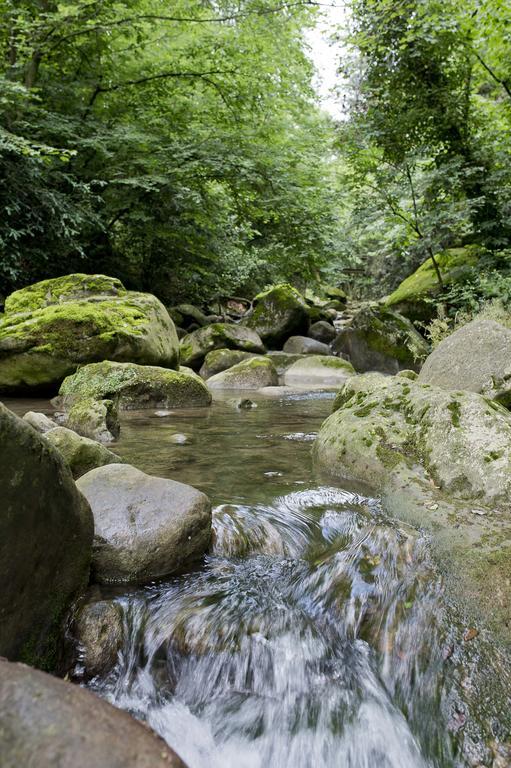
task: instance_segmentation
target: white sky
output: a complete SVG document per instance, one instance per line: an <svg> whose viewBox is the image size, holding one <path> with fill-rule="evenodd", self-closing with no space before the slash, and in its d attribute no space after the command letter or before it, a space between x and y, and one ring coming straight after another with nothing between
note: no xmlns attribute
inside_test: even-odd
<svg viewBox="0 0 511 768"><path fill-rule="evenodd" d="M346 8L340 4L341 0L332 0L332 7L322 8L324 18L315 29L308 33L307 40L310 46L310 54L318 73L316 86L323 108L336 118L343 117L342 96L333 92L334 87L342 85L342 78L337 72L340 55L342 51L342 45L340 41L333 44L328 40L329 36L336 27L345 27L347 19Z"/></svg>

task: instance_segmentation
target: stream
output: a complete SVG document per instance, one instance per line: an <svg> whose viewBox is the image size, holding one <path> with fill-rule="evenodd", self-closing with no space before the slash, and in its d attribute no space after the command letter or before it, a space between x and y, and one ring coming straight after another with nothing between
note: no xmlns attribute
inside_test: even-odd
<svg viewBox="0 0 511 768"><path fill-rule="evenodd" d="M123 419L121 439L112 449L144 471L188 483L207 493L213 503L213 540L209 556L192 572L143 587L102 590L123 608L124 644L115 668L103 678L81 681L101 696L150 724L192 768L448 768L488 766L510 767L511 677L509 659L479 630L466 621L445 597L442 578L434 566L426 536L383 513L378 500L363 489L339 485L314 471L310 451L318 429L331 410L332 396L321 392L279 400L256 398L257 408L239 408L235 392L216 397L212 408L170 412L132 412ZM35 404L22 401L9 405L20 414ZM80 664L74 674L80 681Z"/></svg>

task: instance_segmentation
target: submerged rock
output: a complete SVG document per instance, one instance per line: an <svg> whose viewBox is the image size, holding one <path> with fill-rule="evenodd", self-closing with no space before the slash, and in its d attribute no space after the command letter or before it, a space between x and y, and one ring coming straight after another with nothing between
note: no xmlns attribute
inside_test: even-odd
<svg viewBox="0 0 511 768"><path fill-rule="evenodd" d="M216 374L228 369L237 364L252 357L254 353L224 348L211 351L206 356L203 364L200 370L200 377L207 379Z"/></svg>
<svg viewBox="0 0 511 768"><path fill-rule="evenodd" d="M109 464L122 462L121 458L98 442L79 435L75 432L65 427L59 426L45 434L45 439L57 450L71 470L75 479L95 468Z"/></svg>
<svg viewBox="0 0 511 768"><path fill-rule="evenodd" d="M78 645L79 662L83 669L83 673L86 677L91 678L97 675L105 675L115 666L119 652L122 648L124 636L122 607L113 600L92 600L79 609L73 623L73 636Z"/></svg>
<svg viewBox="0 0 511 768"><path fill-rule="evenodd" d="M35 429L0 404L0 462L2 477L2 500L0 511L0 654L14 660L23 660L42 668L51 669L55 668L60 646L61 623L72 601L88 581L93 529L93 522L89 505L76 488L69 470L60 456Z"/></svg>
<svg viewBox="0 0 511 768"><path fill-rule="evenodd" d="M284 382L287 387L304 387L313 386L338 387L342 386L349 377L355 375L355 371L351 363L335 357L317 356L312 355L294 363L284 374Z"/></svg>
<svg viewBox="0 0 511 768"><path fill-rule="evenodd" d="M279 348L288 338L294 334L306 333L309 325L309 310L305 299L290 284L282 284L273 287L268 290L257 295L253 301L254 308L251 314L243 320L244 324L258 333L262 340L271 348Z"/></svg>
<svg viewBox="0 0 511 768"><path fill-rule="evenodd" d="M146 726L87 690L21 664L15 664L0 660L0 750L2 757L2 768L17 768L33 766L39 768L120 768L187 768L162 739Z"/></svg>
<svg viewBox="0 0 511 768"><path fill-rule="evenodd" d="M347 355L358 373L374 370L386 373L397 373L401 368L418 369L429 352L429 346L407 318L380 306L372 306L360 310L354 317L349 327L342 331L332 345L333 352Z"/></svg>
<svg viewBox="0 0 511 768"><path fill-rule="evenodd" d="M39 433L43 434L56 427L57 425L54 421L44 414L39 412L30 411L24 414L23 419Z"/></svg>
<svg viewBox="0 0 511 768"><path fill-rule="evenodd" d="M308 334L311 338L326 344L328 344L333 341L337 334L336 330L332 324L324 320L319 320L310 326Z"/></svg>
<svg viewBox="0 0 511 768"><path fill-rule="evenodd" d="M98 400L94 398L83 398L72 405L67 416L66 427L80 435L102 443L108 443L119 437L120 431L120 425L117 404L112 400L104 399Z"/></svg>
<svg viewBox="0 0 511 768"><path fill-rule="evenodd" d="M509 515L511 492L511 415L503 408L475 393L459 391L450 392L397 377L391 378L373 373L350 378L336 398L335 412L323 423L313 450L317 464L335 476L370 484L382 496L386 507L392 515L429 528L435 533L435 547L452 574L454 589L484 614L489 624L500 633L511 621L511 588L503 575L511 569L511 520ZM484 514L476 516L472 510L482 508Z"/></svg>
<svg viewBox="0 0 511 768"><path fill-rule="evenodd" d="M194 488L171 480L148 475L129 465L113 464L90 471L77 481L77 486L90 503L94 517L95 533L93 548L93 577L101 583L144 583L181 570L200 558L208 547L211 534L211 506L208 498Z"/></svg>
<svg viewBox="0 0 511 768"><path fill-rule="evenodd" d="M82 364L108 359L174 368L178 367L179 345L174 325L163 305L152 295L127 291L119 281L105 276L76 274L44 281L16 292L7 298L5 314L0 321L0 392L12 394L53 389Z"/></svg>
<svg viewBox="0 0 511 768"><path fill-rule="evenodd" d="M210 405L211 396L202 380L196 375L181 371L173 371L153 366L141 366L129 363L104 362L81 367L74 375L65 379L60 388L57 404L70 408L77 402L84 399L111 400L122 410L192 407Z"/></svg>
<svg viewBox="0 0 511 768"><path fill-rule="evenodd" d="M328 345L326 344L311 338L302 336L293 336L288 339L284 345L283 350L285 353L300 354L305 355L309 354L320 355L332 355L331 351Z"/></svg>
<svg viewBox="0 0 511 768"><path fill-rule="evenodd" d="M207 354L214 350L228 348L258 354L266 352L264 345L258 334L252 330L239 325L224 323L214 323L204 328L201 328L184 336L180 343L181 355L181 362L194 368L200 368Z"/></svg>
<svg viewBox="0 0 511 768"><path fill-rule="evenodd" d="M265 357L255 356L250 359L243 361L228 369L209 378L207 383L209 388L213 390L220 389L258 389L262 387L278 385L278 375L276 370L271 361Z"/></svg>
<svg viewBox="0 0 511 768"><path fill-rule="evenodd" d="M447 390L461 389L482 393L487 397L501 403L507 407L511 406L511 331L493 320L474 320L444 339L426 360L419 374L418 380L422 383L435 385Z"/></svg>

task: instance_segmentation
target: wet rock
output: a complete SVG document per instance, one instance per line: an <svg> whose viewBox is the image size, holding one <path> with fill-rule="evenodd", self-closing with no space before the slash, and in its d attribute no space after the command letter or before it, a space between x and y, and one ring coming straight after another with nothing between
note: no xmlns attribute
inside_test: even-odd
<svg viewBox="0 0 511 768"><path fill-rule="evenodd" d="M264 345L258 334L252 330L239 325L224 323L215 323L190 333L181 340L180 345L182 363L196 369L201 367L207 354L214 350L228 348L258 354L266 352Z"/></svg>
<svg viewBox="0 0 511 768"><path fill-rule="evenodd" d="M75 479L80 477L94 468L114 463L121 463L122 459L117 455L98 442L82 436L67 428L58 426L44 435L45 439L56 449L70 469Z"/></svg>
<svg viewBox="0 0 511 768"><path fill-rule="evenodd" d="M2 756L2 768L17 768L33 766L39 768L120 768L187 768L184 764L156 734L126 713L116 708L85 689L23 665L0 661L0 749Z"/></svg>
<svg viewBox="0 0 511 768"><path fill-rule="evenodd" d="M300 354L306 355L310 354L319 355L332 355L331 351L328 345L311 338L302 336L293 336L288 339L284 345L283 350L285 353Z"/></svg>
<svg viewBox="0 0 511 768"><path fill-rule="evenodd" d="M129 465L113 464L90 471L77 481L77 486L89 502L94 516L95 533L93 549L93 577L101 583L144 583L181 570L202 556L208 547L211 533L211 506L207 497L192 487L167 479L150 476Z"/></svg>
<svg viewBox="0 0 511 768"><path fill-rule="evenodd" d="M282 378L286 370L299 360L304 359L305 355L276 351L269 351L266 356L276 368L279 378Z"/></svg>
<svg viewBox="0 0 511 768"><path fill-rule="evenodd" d="M309 325L309 310L305 299L290 284L282 284L273 287L266 291L257 295L254 299L252 313L244 318L243 323L248 327L256 331L263 341L270 348L279 348L291 336L295 334L306 333Z"/></svg>
<svg viewBox="0 0 511 768"><path fill-rule="evenodd" d="M314 386L339 387L343 385L348 377L355 375L355 371L350 363L344 360L332 357L314 356L311 355L293 364L284 374L284 382L287 387L305 387Z"/></svg>
<svg viewBox="0 0 511 768"><path fill-rule="evenodd" d="M24 414L23 419L39 433L43 434L56 427L57 425L54 421L44 414L39 412L30 411Z"/></svg>
<svg viewBox="0 0 511 768"><path fill-rule="evenodd" d="M83 674L89 678L106 674L115 666L119 652L122 648L124 635L122 607L113 600L97 600L85 604L78 612L73 623L73 636L78 646L79 663L83 668Z"/></svg>
<svg viewBox="0 0 511 768"><path fill-rule="evenodd" d="M278 377L277 372L270 360L264 357L255 356L250 359L237 364L227 370L213 376L207 381L208 386L211 390L224 389L258 389L261 387L278 385Z"/></svg>
<svg viewBox="0 0 511 768"><path fill-rule="evenodd" d="M120 410L141 409L178 408L210 405L211 397L204 383L198 376L181 371L173 371L153 366L141 366L129 363L104 362L81 367L74 375L65 379L60 388L59 397L54 401L59 406L70 408L82 399L112 400Z"/></svg>
<svg viewBox="0 0 511 768"><path fill-rule="evenodd" d="M253 357L254 353L224 348L225 349L218 349L208 353L200 370L200 375L203 379L207 379L214 375L230 368L238 363Z"/></svg>
<svg viewBox="0 0 511 768"><path fill-rule="evenodd" d="M374 370L386 373L397 373L401 368L418 369L429 352L429 346L407 318L380 306L370 306L362 309L354 316L349 327L342 331L332 344L332 351L337 354L342 353L348 355L355 369L360 372Z"/></svg>
<svg viewBox="0 0 511 768"><path fill-rule="evenodd" d="M236 404L236 407L241 410L248 410L257 408L257 404L253 401L247 398L243 398L243 399L238 400Z"/></svg>
<svg viewBox="0 0 511 768"><path fill-rule="evenodd" d="M169 442L178 445L183 445L191 443L191 438L185 434L179 433L175 433L169 437Z"/></svg>
<svg viewBox="0 0 511 768"><path fill-rule="evenodd" d="M76 488L69 470L53 447L27 423L0 404L0 462L2 477L2 499L0 513L0 654L14 660L24 660L42 668L54 669L59 652L61 624L71 602L87 583L91 553L93 522L89 505Z"/></svg>
<svg viewBox="0 0 511 768"><path fill-rule="evenodd" d="M418 378L421 383L435 385L447 390L462 389L480 393L491 399L501 403L507 407L511 406L511 331L493 320L474 320L443 340L425 361Z"/></svg>
<svg viewBox="0 0 511 768"><path fill-rule="evenodd" d="M66 427L85 437L98 442L105 443L111 442L119 437L120 431L120 425L117 405L113 400L88 398L83 398L73 404L69 411L66 422Z"/></svg>
<svg viewBox="0 0 511 768"><path fill-rule="evenodd" d="M327 344L333 341L337 334L336 330L332 324L324 320L321 320L314 323L310 326L308 336L317 341Z"/></svg>
<svg viewBox="0 0 511 768"><path fill-rule="evenodd" d="M14 293L6 299L6 312L0 321L0 392L11 394L54 390L62 380L83 364L107 359L176 368L178 364L179 345L174 325L163 305L152 295L127 291L119 280L99 275L75 274L44 281Z"/></svg>

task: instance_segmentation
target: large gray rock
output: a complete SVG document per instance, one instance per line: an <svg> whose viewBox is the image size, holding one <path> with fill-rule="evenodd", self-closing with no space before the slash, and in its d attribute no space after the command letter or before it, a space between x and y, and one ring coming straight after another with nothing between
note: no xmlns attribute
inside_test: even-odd
<svg viewBox="0 0 511 768"><path fill-rule="evenodd" d="M23 415L23 419L39 433L43 434L56 427L58 425L54 421L44 414L40 412L29 411Z"/></svg>
<svg viewBox="0 0 511 768"><path fill-rule="evenodd" d="M122 462L121 458L98 442L82 436L67 428L59 426L45 433L44 437L58 452L69 467L75 479L95 468L109 464Z"/></svg>
<svg viewBox="0 0 511 768"><path fill-rule="evenodd" d="M339 358L322 356L313 356L312 355L299 360L289 367L284 374L284 384L289 387L341 387L349 377L355 375L355 371L352 365L348 362Z"/></svg>
<svg viewBox="0 0 511 768"><path fill-rule="evenodd" d="M418 380L422 383L435 385L447 390L462 389L480 393L509 407L511 403L511 331L493 320L474 320L461 328L442 341L426 360L419 374Z"/></svg>
<svg viewBox="0 0 511 768"><path fill-rule="evenodd" d="M59 651L61 625L72 600L88 582L93 526L91 511L86 501L76 488L69 470L60 456L35 429L0 404L0 457L2 497L0 509L0 655L15 660L23 660L46 669L54 669Z"/></svg>
<svg viewBox="0 0 511 768"><path fill-rule="evenodd" d="M260 354L265 352L265 347L259 335L253 330L239 325L224 323L214 323L206 327L196 330L182 338L180 343L181 359L182 364L197 369L202 365L207 354L216 349L235 349L252 353Z"/></svg>
<svg viewBox="0 0 511 768"><path fill-rule="evenodd" d="M306 355L289 353L281 351L269 351L266 356L276 368L279 378L282 378L288 368L299 360L303 359Z"/></svg>
<svg viewBox="0 0 511 768"><path fill-rule="evenodd" d="M398 377L391 378L373 373L350 378L336 398L335 411L322 426L313 450L317 465L337 477L367 484L383 498L384 505L394 517L400 517L430 530L434 535L434 548L450 575L450 586L500 634L511 624L511 514L511 416L505 409L476 393L445 390Z"/></svg>
<svg viewBox="0 0 511 768"><path fill-rule="evenodd" d="M282 284L273 287L255 297L253 302L254 308L250 315L243 320L244 324L258 333L265 344L271 348L281 348L284 342L292 335L306 333L309 325L309 309L305 300L298 291L288 284Z"/></svg>
<svg viewBox="0 0 511 768"><path fill-rule="evenodd" d="M284 345L283 350L286 353L308 355L306 354L321 355L332 355L331 351L328 345L326 344L311 338L302 336L293 336L288 339Z"/></svg>
<svg viewBox="0 0 511 768"><path fill-rule="evenodd" d="M75 274L41 282L16 292L6 299L5 314L0 320L0 392L7 394L55 390L63 379L83 364L105 360L125 361L176 369L179 363L179 344L174 325L164 306L152 295L127 291L118 280L100 275Z"/></svg>
<svg viewBox="0 0 511 768"><path fill-rule="evenodd" d="M200 377L207 379L216 374L228 369L237 364L254 356L254 353L246 352L239 350L234 350L225 348L211 351L206 356L203 364L200 370Z"/></svg>
<svg viewBox="0 0 511 768"><path fill-rule="evenodd" d="M361 309L353 318L349 327L343 330L332 344L332 352L347 355L357 371L364 372L373 370L393 374L404 368L417 370L430 351L429 346L407 318L381 306L374 306Z"/></svg>
<svg viewBox="0 0 511 768"><path fill-rule="evenodd" d="M84 399L112 400L120 410L155 408L176 408L206 406L211 403L211 396L203 381L195 374L181 370L173 371L153 366L143 366L127 363L105 362L84 366L71 376L67 377L60 387L59 396L54 402L60 407L70 408Z"/></svg>
<svg viewBox="0 0 511 768"><path fill-rule="evenodd" d="M120 436L120 424L117 403L112 400L104 399L100 400L90 397L81 399L72 405L67 415L66 426L81 436L103 443L111 442Z"/></svg>
<svg viewBox="0 0 511 768"><path fill-rule="evenodd" d="M94 516L93 576L100 583L147 582L181 570L202 556L208 547L211 534L211 506L207 496L191 487L171 480L148 475L129 465L113 464L90 471L77 481L77 486L89 502Z"/></svg>
<svg viewBox="0 0 511 768"><path fill-rule="evenodd" d="M320 320L310 325L308 336L323 343L328 344L333 341L337 334L335 327L330 323L324 320Z"/></svg>
<svg viewBox="0 0 511 768"><path fill-rule="evenodd" d="M278 385L278 375L276 370L271 361L265 357L255 356L250 359L243 361L228 369L209 378L207 383L210 390L225 389L258 389L262 387Z"/></svg>
<svg viewBox="0 0 511 768"><path fill-rule="evenodd" d="M2 768L187 768L162 739L140 722L85 689L23 665L0 661L0 751Z"/></svg>

